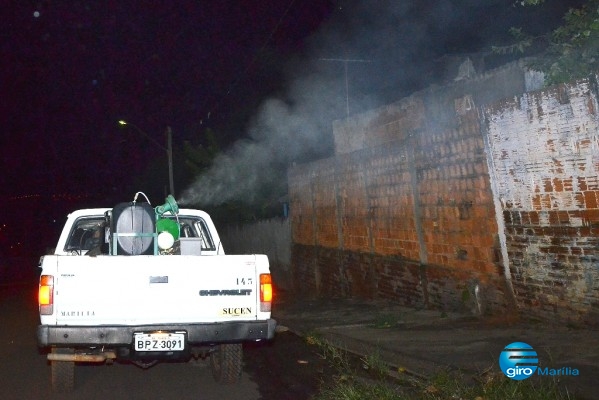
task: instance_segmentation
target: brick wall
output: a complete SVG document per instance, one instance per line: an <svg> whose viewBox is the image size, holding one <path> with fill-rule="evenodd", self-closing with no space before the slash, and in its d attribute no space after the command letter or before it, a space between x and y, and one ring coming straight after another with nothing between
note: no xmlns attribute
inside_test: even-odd
<svg viewBox="0 0 599 400"><path fill-rule="evenodd" d="M391 299L409 305L449 310L469 310L476 314L520 310L532 316L568 318L575 311L576 320L588 320L597 311L599 282L597 249L598 209L596 98L590 84L565 86L548 91L522 95L527 87L524 70L517 63L478 78L420 92L396 103L333 124L336 156L291 168L288 172L292 238L292 272L297 288L307 294ZM513 101L498 101L507 96Z"/></svg>
<svg viewBox="0 0 599 400"><path fill-rule="evenodd" d="M496 216L476 103L492 98L496 87L515 93L523 92L525 83L523 70L516 64L476 79L418 93L395 103L334 124L336 157L290 168L289 173L292 237L292 270L301 290L319 295L356 296L397 300L405 304L428 306L447 310L464 309L480 313L487 307L502 308L507 304L503 267L501 263Z"/></svg>
<svg viewBox="0 0 599 400"><path fill-rule="evenodd" d="M507 250L518 304L524 311L546 318L557 318L562 320L585 321L597 323L599 315L599 141L596 86L593 81L586 80L571 84L554 87L544 91L529 93L495 104L485 109L486 124L494 170L493 179L496 184L496 194L502 206L505 227Z"/></svg>

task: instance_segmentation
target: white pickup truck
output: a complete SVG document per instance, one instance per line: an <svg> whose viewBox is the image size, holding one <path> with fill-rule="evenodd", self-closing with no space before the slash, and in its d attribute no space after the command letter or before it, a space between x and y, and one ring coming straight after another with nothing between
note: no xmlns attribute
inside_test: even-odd
<svg viewBox="0 0 599 400"><path fill-rule="evenodd" d="M181 209L170 195L165 204L154 208L147 202L138 202L139 191L132 202L119 204L114 207L78 210L69 215L53 254L40 258L39 304L40 322L37 331L38 345L47 350L51 368L52 387L56 391L71 391L75 384L75 366L77 362L109 363L115 361L129 361L145 369L163 360L188 361L208 356L215 381L222 383L236 383L242 372L242 342L268 340L274 337L276 321L271 318L272 286L268 260L265 255L225 255L219 236L209 215L201 210Z"/></svg>

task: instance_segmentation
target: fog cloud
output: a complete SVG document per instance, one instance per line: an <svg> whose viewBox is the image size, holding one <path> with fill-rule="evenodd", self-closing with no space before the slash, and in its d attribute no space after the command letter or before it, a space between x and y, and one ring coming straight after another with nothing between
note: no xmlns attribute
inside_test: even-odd
<svg viewBox="0 0 599 400"><path fill-rule="evenodd" d="M218 205L225 202L235 200L251 204L258 198L261 190L266 186L281 186L285 184L286 168L291 162L301 162L331 154L332 138L331 125L338 107L337 97L326 92L331 90L330 84L315 77L295 81L291 86L288 99L268 99L263 103L257 116L252 123L247 139L237 141L232 147L215 159L210 169L185 190L179 201L182 204Z"/></svg>
<svg viewBox="0 0 599 400"><path fill-rule="evenodd" d="M446 52L477 50L485 46L484 39L495 31L507 32L510 22L497 26L489 23L505 17L505 10L509 11L511 3L499 0L430 1L360 0L341 1L335 17L309 40L310 53L289 69L286 95L264 101L248 130L247 138L238 142L214 160L213 166L184 191L179 203L207 206L234 200L253 203L265 186L277 186L285 194L286 170L289 164L331 155L333 149L332 122L355 113L398 100L411 92L427 85L435 78L435 59Z"/></svg>

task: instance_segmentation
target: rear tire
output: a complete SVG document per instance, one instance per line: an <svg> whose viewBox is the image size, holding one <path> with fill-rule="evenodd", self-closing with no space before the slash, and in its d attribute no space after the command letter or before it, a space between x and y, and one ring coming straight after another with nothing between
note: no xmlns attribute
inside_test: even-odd
<svg viewBox="0 0 599 400"><path fill-rule="evenodd" d="M60 393L67 393L73 391L74 387L75 377L74 378L75 363L70 361L50 361L51 365L51 375L52 391ZM51 353L58 354L73 354L75 350L71 349L53 348Z"/></svg>
<svg viewBox="0 0 599 400"><path fill-rule="evenodd" d="M239 382L241 376L242 366L242 359L243 353L242 344L221 344L215 352L211 353L210 360L212 374L216 382L222 384L234 384Z"/></svg>

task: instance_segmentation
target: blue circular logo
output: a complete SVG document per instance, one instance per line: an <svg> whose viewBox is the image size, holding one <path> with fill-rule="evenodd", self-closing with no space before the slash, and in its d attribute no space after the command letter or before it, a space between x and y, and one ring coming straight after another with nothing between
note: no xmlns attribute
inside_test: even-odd
<svg viewBox="0 0 599 400"><path fill-rule="evenodd" d="M499 364L502 371L506 376L514 380L523 380L528 378L536 372L538 365L538 357L536 351L528 344L521 342L515 342L506 346L501 353L499 359Z"/></svg>

